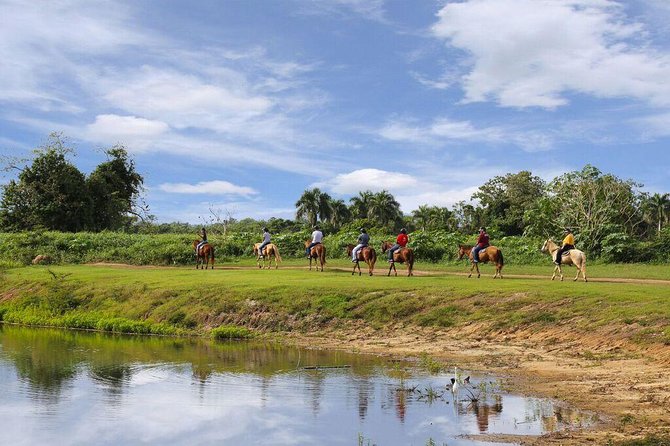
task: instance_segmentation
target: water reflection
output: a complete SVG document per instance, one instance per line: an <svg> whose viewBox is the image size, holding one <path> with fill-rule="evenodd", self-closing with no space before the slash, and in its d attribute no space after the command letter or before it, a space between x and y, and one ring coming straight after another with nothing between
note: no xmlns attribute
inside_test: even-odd
<svg viewBox="0 0 670 446"><path fill-rule="evenodd" d="M243 342L213 343L202 340L114 336L94 333L20 328L0 325L0 428L7 443L24 444L58 443L63 444L210 444L355 444L360 433L376 444L425 444L430 437L440 444L458 445L481 444L457 436L464 434L489 433L541 434L584 422L583 413L549 402L512 395L493 394L476 402L456 401L449 392L428 402L405 388L410 386L445 389L449 376L428 376L403 364L391 365L383 358L334 352L294 349L279 345ZM312 365L334 368L304 369Z"/></svg>

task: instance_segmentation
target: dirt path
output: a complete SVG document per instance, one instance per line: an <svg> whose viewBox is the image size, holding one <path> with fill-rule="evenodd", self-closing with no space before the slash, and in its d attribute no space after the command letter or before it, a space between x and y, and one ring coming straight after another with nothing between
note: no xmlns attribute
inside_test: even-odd
<svg viewBox="0 0 670 446"><path fill-rule="evenodd" d="M588 282L617 283L650 284L670 285L670 280L658 279L615 278L610 277L589 277ZM115 267L129 269L173 269L176 267L170 266L160 266L146 265L142 266L116 263L91 263L86 265L100 267ZM436 271L423 271L414 269L414 275L418 277L427 276L458 276L467 277L468 272ZM505 274L504 279L526 279L549 280L552 275L510 274ZM257 266L216 266L216 270L258 270ZM280 266L279 269L294 270L308 270L309 266ZM326 271L346 272L351 273L351 269L342 267L328 267ZM389 270L377 268L375 271L375 275L385 276ZM402 265L398 272L398 277L406 276L406 271ZM573 277L566 274L565 281L571 281ZM490 278L484 274L482 278Z"/></svg>
<svg viewBox="0 0 670 446"><path fill-rule="evenodd" d="M617 441L651 434L670 435L670 346L658 346L646 350L596 335L577 340L566 330L544 331L540 333L501 333L493 339L484 339L478 335L478 328L474 324L456 332L399 325L380 330L354 324L308 334L289 334L290 338L298 345L413 358L425 353L441 361L448 368L456 366L474 372L485 372L508 378L507 385L515 391L526 394L563 400L580 409L597 413L601 421L587 430L562 432L541 437L489 436L478 439L534 445L580 445L607 444L608 440Z"/></svg>

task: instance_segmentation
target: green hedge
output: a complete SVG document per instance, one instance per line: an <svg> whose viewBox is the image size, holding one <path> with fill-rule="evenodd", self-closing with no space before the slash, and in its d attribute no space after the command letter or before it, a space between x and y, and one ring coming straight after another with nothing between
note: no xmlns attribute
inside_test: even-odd
<svg viewBox="0 0 670 446"><path fill-rule="evenodd" d="M36 255L49 255L54 263L77 263L108 262L141 265L184 265L193 263L192 241L197 238L195 234L132 234L119 232L81 233L46 232L0 233L0 266L28 265ZM613 262L667 262L666 254L670 248L670 230L665 230L653 242L639 242L623 237L614 237L606 243L607 248L603 250L602 260ZM459 234L437 231L427 232L417 231L410 234L410 245L415 251L418 260L432 262L455 261L459 243L474 244L475 236L465 237ZM493 243L504 251L506 264L537 264L546 262L546 254L540 252L542 239L515 236L492 239ZM211 236L210 241L216 248L216 261L227 261L252 256L253 244L260 241L261 234L243 232L220 236ZM304 256L304 242L310 238L309 230L275 235L272 240L278 245L282 257L295 258ZM325 235L324 242L330 258L344 258L347 244L354 244L358 236L357 228L347 228L338 233ZM395 235L372 228L370 234L373 246L379 251L382 240L395 241Z"/></svg>

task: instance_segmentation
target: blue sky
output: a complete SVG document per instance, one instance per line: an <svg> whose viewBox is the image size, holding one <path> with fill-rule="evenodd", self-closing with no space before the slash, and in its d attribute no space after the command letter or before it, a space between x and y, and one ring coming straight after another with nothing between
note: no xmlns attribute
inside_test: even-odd
<svg viewBox="0 0 670 446"><path fill-rule="evenodd" d="M145 181L147 202L159 221L199 221L213 209L228 211L237 218L294 217L294 203L304 189L317 186L338 198L347 199L361 190L390 190L407 213L422 204L446 206L470 197L477 187L493 176L527 169L547 180L590 163L604 171L641 182L648 192L670 192L670 81L670 1L549 0L390 1L376 0L280 1L33 1L0 0L0 149L3 155L25 156L53 131L63 132L78 149L74 162L86 173L104 159L99 150L121 142L130 150Z"/></svg>

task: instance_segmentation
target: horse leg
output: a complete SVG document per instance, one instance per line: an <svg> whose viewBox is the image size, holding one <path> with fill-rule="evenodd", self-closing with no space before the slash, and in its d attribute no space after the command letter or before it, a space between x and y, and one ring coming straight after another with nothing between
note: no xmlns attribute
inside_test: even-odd
<svg viewBox="0 0 670 446"><path fill-rule="evenodd" d="M391 272L394 267L394 263L391 263L389 267L388 273L387 276L388 277L390 276Z"/></svg>
<svg viewBox="0 0 670 446"><path fill-rule="evenodd" d="M471 278L473 272L476 264L473 262L472 261L470 272L468 276L468 278Z"/></svg>
<svg viewBox="0 0 670 446"><path fill-rule="evenodd" d="M352 275L354 275L356 270L357 263L358 262L354 263L353 269L352 271Z"/></svg>
<svg viewBox="0 0 670 446"><path fill-rule="evenodd" d="M479 263L475 263L476 268L477 272L477 278L480 278L481 274L480 273L479 267Z"/></svg>

